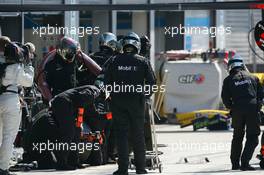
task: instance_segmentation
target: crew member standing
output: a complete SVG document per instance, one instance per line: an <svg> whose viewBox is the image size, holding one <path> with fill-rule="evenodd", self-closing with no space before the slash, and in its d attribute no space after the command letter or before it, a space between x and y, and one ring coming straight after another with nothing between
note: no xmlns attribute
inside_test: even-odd
<svg viewBox="0 0 264 175"><path fill-rule="evenodd" d="M30 60L23 60L26 59L31 59L25 54L30 52L24 50L14 43L10 43L9 39L1 36L0 41L0 51L4 50L5 63L0 65L0 127L0 134L2 137L0 148L0 175L8 175L10 174L8 170L9 166L9 162L12 154L13 144L18 131L21 119L21 107L19 99L18 90L19 86L27 87L31 87L33 83L34 75L34 68L29 64L26 65L21 62L23 61L30 62Z"/></svg>
<svg viewBox="0 0 264 175"><path fill-rule="evenodd" d="M67 90L73 88L80 86L89 84L93 84L96 77L100 74L101 70L100 66L87 55L81 51L80 44L76 41L71 38L67 37L63 37L60 41L59 46L54 50L48 53L46 57L39 66L37 78L38 87L42 94L43 100L47 102L53 98L54 96ZM85 76L82 75L85 74Z"/></svg>
<svg viewBox="0 0 264 175"><path fill-rule="evenodd" d="M145 115L145 94L139 90L135 90L136 87L144 87L147 85L150 87L156 83L155 78L152 73L152 69L145 58L137 54L140 52L140 39L136 33L130 31L123 39L123 49L124 53L119 55L115 56L106 71L105 76L106 85L107 85L107 90L111 91L108 87L113 87L111 88L119 87L119 90L116 89L111 92L111 98L110 107L113 113L114 126L116 131L118 154L118 170L113 175L124 175L128 174L128 162L129 164L128 155L128 131L131 129L133 148L135 159L136 170L137 174L146 174L145 165L146 158L145 157L144 123Z"/></svg>
<svg viewBox="0 0 264 175"><path fill-rule="evenodd" d="M153 144L151 130L151 125L150 121L151 109L150 111L151 105L151 100L148 98L146 98L145 109L145 137L146 147L147 151L153 151ZM141 47L139 55L140 55L146 58L148 62L149 65L150 63L150 52L151 46L149 38L145 35L140 38L141 42ZM155 76L155 74L156 73L152 72L153 76Z"/></svg>
<svg viewBox="0 0 264 175"><path fill-rule="evenodd" d="M112 34L114 33L107 32L100 35L99 40L99 51L94 53L90 55L89 55L97 64L103 68L104 68L105 64L109 59L110 58L115 55L115 54L117 50L117 40L116 35Z"/></svg>
<svg viewBox="0 0 264 175"><path fill-rule="evenodd" d="M115 34L108 32L106 32L99 36L99 51L89 55L99 66L101 66L102 70L101 74L97 77L102 80L104 77L104 72L108 64L113 56L116 55L117 51L117 38ZM103 130L105 135L102 154L103 152L103 164L110 163L115 163L115 139L112 130L112 119L110 118L104 121L104 128L100 128L100 130ZM94 118L90 117L89 119L91 124L95 124L99 118L101 116ZM106 109L108 109L109 105L107 99L104 103L105 110ZM101 156L95 155L97 154L92 154L93 160L97 159ZM96 161L99 162L101 161Z"/></svg>
<svg viewBox="0 0 264 175"><path fill-rule="evenodd" d="M260 120L258 114L260 110L262 102L263 96L262 86L261 85L258 78L253 76L246 70L241 57L235 54L233 58L228 61L229 76L225 78L223 83L222 94L222 99L224 104L230 111L232 118L232 125L234 129L233 133L233 137L231 149L231 157L232 169L235 170L240 169L244 171L249 170L256 170L248 163L251 159L255 149L258 144L258 137L260 133ZM245 127L246 129L246 141L243 153L242 152L243 139L245 134ZM241 160L241 167L240 164L240 158Z"/></svg>

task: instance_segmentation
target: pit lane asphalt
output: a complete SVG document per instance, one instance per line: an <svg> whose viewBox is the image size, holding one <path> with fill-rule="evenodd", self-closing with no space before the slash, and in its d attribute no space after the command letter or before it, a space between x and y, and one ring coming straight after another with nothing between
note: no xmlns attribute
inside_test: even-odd
<svg viewBox="0 0 264 175"><path fill-rule="evenodd" d="M217 175L229 175L233 174L246 175L257 175L264 174L264 170L260 170L258 164L259 160L255 158L260 150L260 144L256 150L254 156L251 162L253 166L258 168L257 171L248 172L234 171L230 170L231 166L229 157L230 155L230 148L232 136L232 130L228 131L214 131L214 132L204 129L194 132L192 131L192 127L189 127L182 129L178 126L174 125L157 125L157 133L159 148L160 151L165 152L160 157L164 167L162 175L171 175L180 174L191 175L195 174L200 175L204 174L208 175L212 174ZM92 175L111 175L116 169L118 165L103 165L105 166L88 167L83 169L71 171L40 170L25 172L18 172L15 174L28 175ZM160 174L157 169L156 171L149 171L149 174ZM135 171L129 171L129 174L136 174Z"/></svg>

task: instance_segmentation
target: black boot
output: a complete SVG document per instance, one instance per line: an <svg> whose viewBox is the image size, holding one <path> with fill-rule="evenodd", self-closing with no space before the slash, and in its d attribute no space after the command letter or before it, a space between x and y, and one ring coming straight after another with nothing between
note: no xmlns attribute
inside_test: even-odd
<svg viewBox="0 0 264 175"><path fill-rule="evenodd" d="M77 167L79 169L84 169L88 166L81 165L83 164L78 164Z"/></svg>
<svg viewBox="0 0 264 175"><path fill-rule="evenodd" d="M128 171L126 170L118 170L114 172L113 175L128 175Z"/></svg>
<svg viewBox="0 0 264 175"><path fill-rule="evenodd" d="M256 169L250 165L248 164L242 164L240 168L241 171L255 171Z"/></svg>
<svg viewBox="0 0 264 175"><path fill-rule="evenodd" d="M77 168L77 167L66 164L57 164L56 166L56 170L63 171L70 171L78 169Z"/></svg>
<svg viewBox="0 0 264 175"><path fill-rule="evenodd" d="M240 167L239 163L234 163L236 164L232 164L232 170L239 170L240 168Z"/></svg>

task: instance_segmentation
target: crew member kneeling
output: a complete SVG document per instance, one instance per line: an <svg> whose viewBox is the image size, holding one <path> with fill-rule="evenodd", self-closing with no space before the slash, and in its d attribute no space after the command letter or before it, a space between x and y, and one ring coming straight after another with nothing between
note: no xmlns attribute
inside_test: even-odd
<svg viewBox="0 0 264 175"><path fill-rule="evenodd" d="M56 141L61 144L71 145L72 144L78 144L80 140L81 125L84 119L82 118L85 110L89 110L88 113L94 112L94 110L98 110L96 103L99 98L99 95L103 93L95 86L91 85L83 86L68 90L55 96L51 101L51 106L52 114L55 120L58 130L58 136ZM80 164L78 154L78 150L55 150L57 162L56 170L74 170L78 168L82 168Z"/></svg>

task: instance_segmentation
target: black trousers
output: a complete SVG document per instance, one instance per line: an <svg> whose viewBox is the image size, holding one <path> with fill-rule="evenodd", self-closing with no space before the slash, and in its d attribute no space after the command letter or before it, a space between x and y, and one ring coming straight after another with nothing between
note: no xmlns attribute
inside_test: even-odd
<svg viewBox="0 0 264 175"><path fill-rule="evenodd" d="M116 138L115 134L114 129L113 121L111 121L111 125L110 132L106 135L108 135L107 153L108 158L115 159L115 157L117 154Z"/></svg>
<svg viewBox="0 0 264 175"><path fill-rule="evenodd" d="M260 133L260 119L258 115L257 108L258 107L251 109L246 110L245 112L243 109L237 110L239 109L233 109L231 114L232 118L232 125L234 129L231 150L231 160L232 164L239 164L241 157L241 164L243 165L247 165L251 159L253 155L254 151L258 144L258 137ZM246 141L243 152L242 153L243 142L244 136L246 132Z"/></svg>
<svg viewBox="0 0 264 175"><path fill-rule="evenodd" d="M124 171L128 171L129 155L128 135L129 129L131 132L131 136L135 160L136 169L139 170L145 169L146 158L145 157L145 142L144 131L145 109L145 100L143 96L123 96L113 97L111 103L111 109L113 113L114 130L116 138L118 154L118 162L119 170Z"/></svg>
<svg viewBox="0 0 264 175"><path fill-rule="evenodd" d="M112 158L114 149L113 147L115 146L112 144L116 143L114 141L113 134L111 133L112 125L112 120L106 120L106 126L104 128L104 136L103 153L103 159L104 159L103 163L106 164L108 163L108 158ZM113 140L110 140L111 139Z"/></svg>
<svg viewBox="0 0 264 175"><path fill-rule="evenodd" d="M80 128L76 128L76 121L75 121L77 114L76 110L72 104L71 100L68 99L63 97L57 97L52 103L52 108L53 116L58 127L57 140L55 141L59 144L66 144L69 146L60 146L58 150L55 151L56 159L57 157L57 162L59 166L69 165L76 166L80 163L79 162L78 150L71 150L70 147L72 143L76 145L78 149L77 143L78 145L80 138Z"/></svg>

